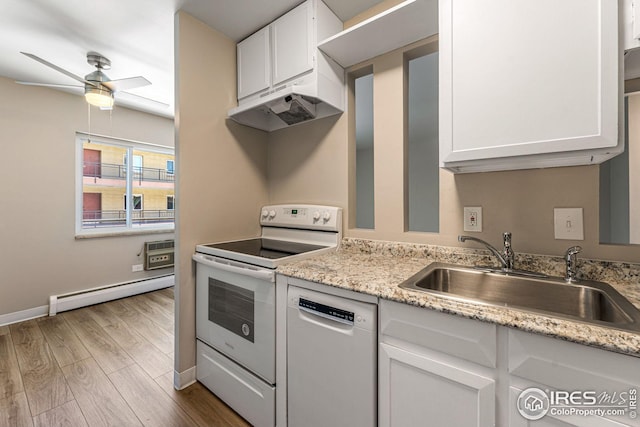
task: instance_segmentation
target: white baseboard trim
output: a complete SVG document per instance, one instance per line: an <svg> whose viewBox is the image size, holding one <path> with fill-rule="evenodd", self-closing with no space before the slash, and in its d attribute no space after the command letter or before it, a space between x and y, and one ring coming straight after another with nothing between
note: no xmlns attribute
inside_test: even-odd
<svg viewBox="0 0 640 427"><path fill-rule="evenodd" d="M174 286L175 276L171 275L163 276L139 281L113 285L66 294L50 296L49 313L50 317L58 313L126 297Z"/></svg>
<svg viewBox="0 0 640 427"><path fill-rule="evenodd" d="M0 314L0 326L7 325L49 315L52 316L60 312L66 311L130 296L170 287L174 285L175 281L175 275L169 275L132 282L123 283L66 294L51 296L49 306L41 306L6 314Z"/></svg>
<svg viewBox="0 0 640 427"><path fill-rule="evenodd" d="M0 326L7 325L36 318L41 317L47 316L49 308L47 305L37 307L16 312L4 314L0 315Z"/></svg>
<svg viewBox="0 0 640 427"><path fill-rule="evenodd" d="M181 390L195 383L196 381L196 366L194 366L182 372L174 371L174 388L177 390Z"/></svg>

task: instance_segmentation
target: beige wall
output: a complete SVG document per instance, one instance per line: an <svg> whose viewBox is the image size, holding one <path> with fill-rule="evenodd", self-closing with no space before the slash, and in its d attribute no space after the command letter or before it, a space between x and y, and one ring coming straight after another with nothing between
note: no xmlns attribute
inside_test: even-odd
<svg viewBox="0 0 640 427"><path fill-rule="evenodd" d="M75 240L75 131L88 131L87 105L82 97L42 87L21 86L6 78L0 78L0 135L3 161L0 170L1 193L0 200L0 268L2 279L0 283L0 315L47 305L49 296L117 283L130 281L171 272L167 270L131 273L131 265L143 263L143 257L139 255L145 241L172 238L172 234L85 239ZM99 134L173 146L173 120L150 115L116 106L112 115L93 109L91 113L91 131Z"/></svg>
<svg viewBox="0 0 640 427"><path fill-rule="evenodd" d="M269 134L269 189L271 202L303 202L328 203L332 201L345 209L345 236L458 246L457 235L463 234L462 215L464 206L483 206L483 232L472 234L501 246L501 232L512 231L515 252L560 255L571 245L579 244L585 248L581 256L588 258L640 262L640 246L600 245L598 239L598 206L599 166L589 166L455 175L442 169L440 173L440 233L405 232L404 195L404 155L403 84L404 78L402 53L396 50L355 67L374 66L375 209L376 230L363 230L350 227L354 223L348 203L356 197L347 190L353 186L353 170L355 150L348 124L353 118L352 111L337 118L324 119ZM584 207L585 240L580 242L553 239L553 207Z"/></svg>
<svg viewBox="0 0 640 427"><path fill-rule="evenodd" d="M348 151L343 139L347 132L347 123L345 114L319 120L315 122L283 129L268 134L269 203L307 203L345 206L347 201L347 188L345 184L348 178L347 169Z"/></svg>
<svg viewBox="0 0 640 427"><path fill-rule="evenodd" d="M183 12L176 14L176 91L178 95L176 119L176 143L177 181L176 185L178 261L176 268L176 337L175 368L178 373L195 366L195 272L191 258L196 244L249 237L259 234L258 216L260 207L268 201L266 169L267 140L266 133L226 121L226 112L236 104L235 42Z"/></svg>

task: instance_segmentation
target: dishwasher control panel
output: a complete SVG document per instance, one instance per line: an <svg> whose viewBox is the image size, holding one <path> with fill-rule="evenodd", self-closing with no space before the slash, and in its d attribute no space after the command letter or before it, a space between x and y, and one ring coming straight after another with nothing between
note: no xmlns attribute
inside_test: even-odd
<svg viewBox="0 0 640 427"><path fill-rule="evenodd" d="M323 304L300 297L299 300L298 305L301 310L311 313L342 323L353 325L354 321L354 313L349 311Z"/></svg>
<svg viewBox="0 0 640 427"><path fill-rule="evenodd" d="M289 286L288 293L288 305L290 309L295 309L299 311L301 315L318 317L342 324L370 330L376 327L376 305L374 304L353 300L293 286Z"/></svg>

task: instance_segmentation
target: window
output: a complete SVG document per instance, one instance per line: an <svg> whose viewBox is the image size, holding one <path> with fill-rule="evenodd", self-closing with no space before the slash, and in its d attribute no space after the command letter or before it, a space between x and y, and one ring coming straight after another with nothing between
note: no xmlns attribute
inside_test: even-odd
<svg viewBox="0 0 640 427"><path fill-rule="evenodd" d="M134 194L133 197L133 209L136 210L142 210L142 201L143 195L141 194ZM127 210L127 198L125 194L124 196L124 202L123 209Z"/></svg>
<svg viewBox="0 0 640 427"><path fill-rule="evenodd" d="M356 174L356 228L373 229L375 224L374 213L375 208L374 197L374 153L373 116L373 74L369 73L355 78L354 85L355 107Z"/></svg>
<svg viewBox="0 0 640 427"><path fill-rule="evenodd" d="M433 232L439 232L439 140L438 117L438 52L429 46L408 54L407 105L407 126L408 130L407 147L407 202L408 231Z"/></svg>
<svg viewBox="0 0 640 427"><path fill-rule="evenodd" d="M77 141L77 199L76 221L77 234L83 235L108 231L127 231L141 229L172 229L174 224L174 176L173 172L174 156L174 149L169 147L105 137L89 137L85 134L78 133L76 137Z"/></svg>

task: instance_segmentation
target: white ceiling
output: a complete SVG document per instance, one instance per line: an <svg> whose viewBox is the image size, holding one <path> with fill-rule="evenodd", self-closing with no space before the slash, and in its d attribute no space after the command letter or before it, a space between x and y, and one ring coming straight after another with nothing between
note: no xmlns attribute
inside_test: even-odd
<svg viewBox="0 0 640 427"><path fill-rule="evenodd" d="M75 80L21 54L22 51L34 54L81 77L94 70L86 61L86 52L97 51L111 60L113 68L105 73L112 79L117 79L142 75L151 81L153 85L129 90L133 94L170 104L169 109L127 98L122 94L116 94L116 105L122 105L165 116L172 117L174 106L173 39L174 13L181 8L237 42L297 5L302 0L50 0L0 0L0 75L16 80L60 84L78 84ZM344 21L380 2L382 0L325 0L326 4ZM71 90L81 96L82 89Z"/></svg>

